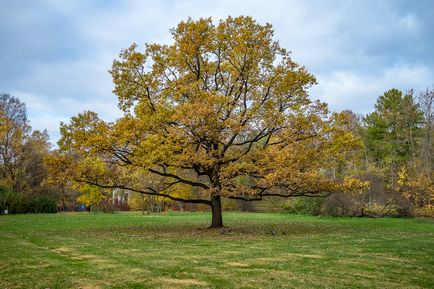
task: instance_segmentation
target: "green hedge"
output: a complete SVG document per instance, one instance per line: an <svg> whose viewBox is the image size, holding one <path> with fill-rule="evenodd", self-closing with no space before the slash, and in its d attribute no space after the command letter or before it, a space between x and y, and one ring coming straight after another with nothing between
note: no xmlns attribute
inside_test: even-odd
<svg viewBox="0 0 434 289"><path fill-rule="evenodd" d="M47 196L43 196L31 197L25 195L21 193L18 193L8 189L0 187L0 214L3 214L7 209L9 214L32 213L57 213L57 208L56 201L51 198Z"/></svg>

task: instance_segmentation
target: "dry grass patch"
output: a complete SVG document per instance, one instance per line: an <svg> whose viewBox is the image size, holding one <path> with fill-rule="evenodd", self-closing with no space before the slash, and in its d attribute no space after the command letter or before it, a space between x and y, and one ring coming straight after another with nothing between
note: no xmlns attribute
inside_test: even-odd
<svg viewBox="0 0 434 289"><path fill-rule="evenodd" d="M294 253L287 253L286 255L290 257L298 257L307 258L320 259L324 258L324 256L315 254L310 254Z"/></svg>
<svg viewBox="0 0 434 289"><path fill-rule="evenodd" d="M206 282L194 279L184 279L166 278L159 278L158 280L164 283L167 283L175 285L188 286L206 286L207 284Z"/></svg>
<svg viewBox="0 0 434 289"><path fill-rule="evenodd" d="M69 247L60 247L50 250L54 252L56 253L59 254L67 255L75 253L75 250Z"/></svg>
<svg viewBox="0 0 434 289"><path fill-rule="evenodd" d="M99 282L95 280L91 280L86 278L80 278L79 280L75 280L75 282L76 288L83 289L101 289L105 287L106 287L107 284L102 283L104 282Z"/></svg>
<svg viewBox="0 0 434 289"><path fill-rule="evenodd" d="M248 263L255 264L264 264L280 262L284 262L288 260L287 258L277 257L261 257L252 259L248 260L251 261Z"/></svg>
<svg viewBox="0 0 434 289"><path fill-rule="evenodd" d="M57 254L58 254L69 257L71 260L78 261L88 262L93 265L91 266L96 266L102 269L108 269L116 267L116 263L115 263L108 259L99 255L91 254L83 254L72 248L68 247L59 247L57 248L51 250L51 251Z"/></svg>
<svg viewBox="0 0 434 289"><path fill-rule="evenodd" d="M229 261L225 263L227 265L237 267L247 267L250 265L247 263L241 262L237 262Z"/></svg>

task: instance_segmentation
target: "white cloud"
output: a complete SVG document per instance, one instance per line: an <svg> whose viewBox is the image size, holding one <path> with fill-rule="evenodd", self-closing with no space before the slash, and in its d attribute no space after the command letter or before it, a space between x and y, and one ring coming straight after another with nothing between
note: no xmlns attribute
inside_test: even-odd
<svg viewBox="0 0 434 289"><path fill-rule="evenodd" d="M434 85L434 71L431 70L424 66L395 66L386 69L380 73L364 74L355 72L350 70L344 71L339 71L329 74L318 76L318 86L314 87L311 92L312 98L319 98L323 101L327 102L332 110L341 111L339 110L350 109L357 113L367 113L373 110L377 98L391 88L396 88L405 91L412 89L419 91Z"/></svg>
<svg viewBox="0 0 434 289"><path fill-rule="evenodd" d="M406 14L403 18L402 16L399 21L402 26L410 30L413 30L418 29L419 25L418 21L414 16L410 14Z"/></svg>

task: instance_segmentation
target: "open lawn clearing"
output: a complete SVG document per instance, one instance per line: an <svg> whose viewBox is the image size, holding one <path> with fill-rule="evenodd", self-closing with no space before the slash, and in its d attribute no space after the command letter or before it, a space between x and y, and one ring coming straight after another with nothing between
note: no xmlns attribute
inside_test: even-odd
<svg viewBox="0 0 434 289"><path fill-rule="evenodd" d="M326 218L277 214L235 213L225 213L224 218L227 228L222 230L206 230L211 215L207 213L174 213L144 216L139 213L68 213L64 214L9 215L0 217L0 288L336 288L434 288L434 221L426 219L410 219Z"/></svg>

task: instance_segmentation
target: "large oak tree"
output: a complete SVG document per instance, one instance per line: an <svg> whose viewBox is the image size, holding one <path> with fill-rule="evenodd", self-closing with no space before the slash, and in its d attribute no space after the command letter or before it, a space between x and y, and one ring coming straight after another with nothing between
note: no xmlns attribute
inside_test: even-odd
<svg viewBox="0 0 434 289"><path fill-rule="evenodd" d="M261 200L267 196L289 197L294 196L324 196L333 192L360 189L364 184L353 179L337 180L327 175L327 170L344 159L345 152L360 144L347 129L345 114L330 114L325 104L309 100L308 89L317 82L310 73L291 59L290 54L273 39L271 24L261 25L249 17L229 17L214 25L211 19L187 20L171 30L173 41L171 45L147 44L141 53L135 44L121 52L110 71L115 85L114 93L119 97L119 107L125 115L114 122L103 122L95 113L87 111L71 119L70 123L61 125L61 139L58 146L70 157L71 173L76 181L104 188L124 189L187 203L199 203L209 205L212 211L212 227L222 227L221 197L251 201ZM200 192L193 197L178 195L176 188L189 185Z"/></svg>

